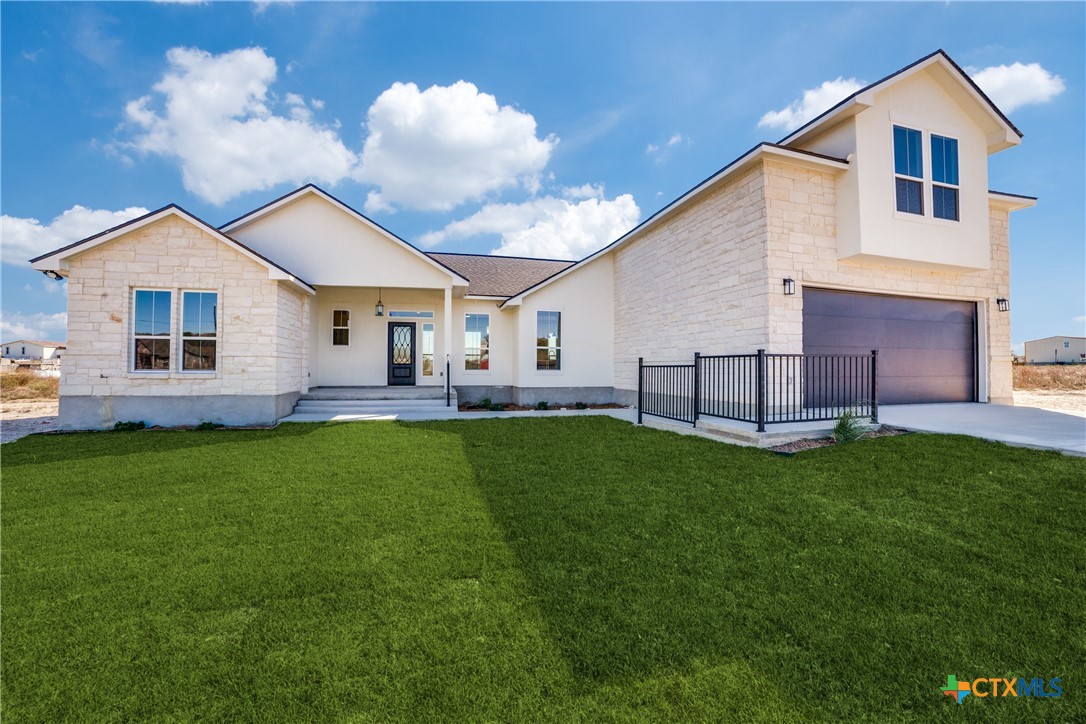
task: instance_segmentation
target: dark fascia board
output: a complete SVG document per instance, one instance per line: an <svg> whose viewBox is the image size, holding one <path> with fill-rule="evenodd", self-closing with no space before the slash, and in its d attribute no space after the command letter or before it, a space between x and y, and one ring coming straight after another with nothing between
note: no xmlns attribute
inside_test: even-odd
<svg viewBox="0 0 1086 724"><path fill-rule="evenodd" d="M1015 133L1020 139L1025 136L949 55L943 49L939 49L868 85L850 95L832 107L786 135L779 143L784 144L797 137L810 128L818 124L825 118L854 100L859 96L890 80L939 55L948 62L958 73L979 95L987 104Z"/></svg>
<svg viewBox="0 0 1086 724"><path fill-rule="evenodd" d="M172 203L158 209L73 243L31 259L32 264L42 259L68 251L107 235L120 231L127 227L139 224L150 218L173 209L203 226L215 236L220 236L266 263L293 278L312 291L316 291L313 286L289 270L220 230L177 204Z"/></svg>
<svg viewBox="0 0 1086 724"><path fill-rule="evenodd" d="M837 163L848 164L847 160L810 151L792 148L777 143L767 142L760 142L724 166L695 184L635 227L608 245L567 267L512 295L507 299L511 299L525 294L549 282L556 277L566 273L592 259L601 256L662 215L670 211L678 204L698 189L731 169L761 148L766 147Z"/></svg>
<svg viewBox="0 0 1086 724"><path fill-rule="evenodd" d="M458 278L468 281L471 280L436 259L429 258L428 254L384 227L342 200L313 183L308 183L222 225L220 229L228 228L246 219L259 213L269 207L279 203L308 189L316 191L334 201L390 237L403 244L441 267Z"/></svg>
<svg viewBox="0 0 1086 724"><path fill-rule="evenodd" d="M1014 193L1006 192L990 189L988 191L989 194L994 194L1002 196L1012 197L1027 200L1037 201L1038 197Z"/></svg>

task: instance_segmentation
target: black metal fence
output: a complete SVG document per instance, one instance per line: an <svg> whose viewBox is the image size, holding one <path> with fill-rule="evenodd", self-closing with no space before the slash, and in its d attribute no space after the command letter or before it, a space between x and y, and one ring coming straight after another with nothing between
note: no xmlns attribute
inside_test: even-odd
<svg viewBox="0 0 1086 724"><path fill-rule="evenodd" d="M647 364L639 357L638 388L638 423L644 414L695 424L701 415L753 423L763 432L767 424L835 419L848 409L859 416L878 421L877 382L877 350L860 355L804 354L769 354L760 349L756 354L704 356L696 353L690 364Z"/></svg>

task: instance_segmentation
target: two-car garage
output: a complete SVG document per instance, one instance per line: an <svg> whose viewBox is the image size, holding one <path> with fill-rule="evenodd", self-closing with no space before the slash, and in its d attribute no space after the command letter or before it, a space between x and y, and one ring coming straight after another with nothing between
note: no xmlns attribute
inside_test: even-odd
<svg viewBox="0 0 1086 724"><path fill-rule="evenodd" d="M878 396L880 404L894 404L977 401L977 311L975 302L884 295L812 288L803 288L803 345L805 354L863 354L878 349Z"/></svg>

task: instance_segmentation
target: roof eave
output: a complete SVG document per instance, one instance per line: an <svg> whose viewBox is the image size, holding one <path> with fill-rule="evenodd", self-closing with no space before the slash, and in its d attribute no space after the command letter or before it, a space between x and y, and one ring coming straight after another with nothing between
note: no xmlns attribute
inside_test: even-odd
<svg viewBox="0 0 1086 724"><path fill-rule="evenodd" d="M989 204L1011 212L1033 207L1037 204L1038 199L1034 197L990 190L988 191Z"/></svg>
<svg viewBox="0 0 1086 724"><path fill-rule="evenodd" d="M678 211L710 189L735 174L764 159L781 160L806 167L840 173L849 168L849 161L812 152L788 148L778 144L762 142L655 213L636 227L607 246L564 269L512 296L499 306L518 306L526 296L584 266L599 257L615 251Z"/></svg>

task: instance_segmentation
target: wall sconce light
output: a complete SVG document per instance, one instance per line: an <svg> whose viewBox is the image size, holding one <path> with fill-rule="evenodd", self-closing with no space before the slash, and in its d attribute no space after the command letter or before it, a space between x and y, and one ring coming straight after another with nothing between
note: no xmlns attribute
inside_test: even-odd
<svg viewBox="0 0 1086 724"><path fill-rule="evenodd" d="M795 295L795 282L791 277L787 277L783 279L783 289L785 295Z"/></svg>
<svg viewBox="0 0 1086 724"><path fill-rule="evenodd" d="M997 307L999 312L1005 312L1009 311L1009 300L1005 298L997 298L996 301Z"/></svg>
<svg viewBox="0 0 1086 724"><path fill-rule="evenodd" d="M384 306L381 300L382 296L382 291L379 287L379 298L377 303L375 307L375 316L380 317L384 316Z"/></svg>
<svg viewBox="0 0 1086 724"><path fill-rule="evenodd" d="M57 272L53 270L47 270L42 273L51 280L58 281L64 278Z"/></svg>

